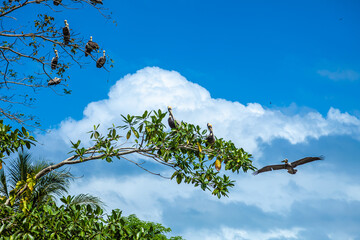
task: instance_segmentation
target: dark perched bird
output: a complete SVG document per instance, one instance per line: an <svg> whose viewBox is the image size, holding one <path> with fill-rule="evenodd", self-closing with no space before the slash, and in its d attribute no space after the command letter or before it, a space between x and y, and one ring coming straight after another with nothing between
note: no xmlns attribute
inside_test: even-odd
<svg viewBox="0 0 360 240"><path fill-rule="evenodd" d="M85 56L88 56L93 50L97 50L99 49L99 45L95 42L92 41L92 36L90 36L90 40L87 43L85 47Z"/></svg>
<svg viewBox="0 0 360 240"><path fill-rule="evenodd" d="M103 4L102 0L90 0L90 2L94 5L99 4Z"/></svg>
<svg viewBox="0 0 360 240"><path fill-rule="evenodd" d="M64 43L65 45L69 44L70 38L70 30L69 25L67 21L68 20L64 20L65 26L63 29L63 33Z"/></svg>
<svg viewBox="0 0 360 240"><path fill-rule="evenodd" d="M210 132L211 133L207 136L206 140L207 140L206 146L211 145L213 145L215 142L215 137L213 133L212 126L210 123L207 123L207 126Z"/></svg>
<svg viewBox="0 0 360 240"><path fill-rule="evenodd" d="M253 175L256 175L263 172L270 171L274 170L287 169L288 173L290 174L294 174L298 171L295 169L294 168L296 167L303 164L318 160L322 160L325 158L321 156L322 157L306 157L299 160L295 161L291 163L288 162L288 159L285 159L281 162L284 162L284 164L266 166L254 172Z"/></svg>
<svg viewBox="0 0 360 240"><path fill-rule="evenodd" d="M53 0L53 4L56 6L57 6L63 1L61 0Z"/></svg>
<svg viewBox="0 0 360 240"><path fill-rule="evenodd" d="M172 109L171 106L168 106L168 110L169 114L168 123L171 129L178 128L176 127L181 125L181 124L177 119L176 121L172 113Z"/></svg>
<svg viewBox="0 0 360 240"><path fill-rule="evenodd" d="M58 62L58 52L56 49L54 50L56 55L54 55L56 56L52 58L51 64L51 68L52 70L56 69Z"/></svg>
<svg viewBox="0 0 360 240"><path fill-rule="evenodd" d="M48 83L48 86L55 85L59 84L61 81L61 79L57 77L53 78L55 79L51 79Z"/></svg>
<svg viewBox="0 0 360 240"><path fill-rule="evenodd" d="M35 1L37 4L41 3L42 0L37 0Z"/></svg>
<svg viewBox="0 0 360 240"><path fill-rule="evenodd" d="M106 59L105 50L103 50L103 56L98 59L96 63L96 67L99 68L103 67L104 63L105 65Z"/></svg>

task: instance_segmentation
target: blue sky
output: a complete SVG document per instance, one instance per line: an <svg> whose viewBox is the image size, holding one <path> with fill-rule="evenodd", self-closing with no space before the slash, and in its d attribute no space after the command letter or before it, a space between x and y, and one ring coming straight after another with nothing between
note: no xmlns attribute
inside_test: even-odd
<svg viewBox="0 0 360 240"><path fill-rule="evenodd" d="M91 64L81 69L75 65L70 70L72 77L68 84L73 91L70 96L59 96L50 91L39 92L36 107L29 110L40 117L43 129L51 129L50 133L37 133L40 144L35 150L37 155L56 161L64 159L69 149L69 139L86 139L86 133L95 124L100 123L105 127L120 122L120 114L137 114L146 109L166 109L166 105L172 105L176 118L206 126L207 121L213 124L215 135L229 139L254 154L254 163L257 167L279 162L286 157L292 161L307 156L325 155L325 161L302 166L294 176L281 171L255 176L249 174L232 175L237 181L228 198L219 200L209 194L193 187L159 179L123 162L110 163L96 162L72 168L75 174L84 177L73 183L72 193L88 192L103 198L110 208L120 208L127 214L136 213L140 218L160 222L174 229L174 233L192 239L360 239L360 178L358 174L360 167L360 30L360 3L356 1L219 1L103 1L112 13L117 26L90 9L54 13L60 25L66 17L72 31L80 33L86 39L91 35L115 62L115 67L109 72L97 69ZM150 168L167 174L167 170L148 162ZM30 17L38 5L24 11Z"/></svg>

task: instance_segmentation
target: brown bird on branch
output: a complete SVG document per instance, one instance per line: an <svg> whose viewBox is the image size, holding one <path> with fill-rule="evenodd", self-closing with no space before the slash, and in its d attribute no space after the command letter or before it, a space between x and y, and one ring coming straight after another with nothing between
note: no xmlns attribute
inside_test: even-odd
<svg viewBox="0 0 360 240"><path fill-rule="evenodd" d="M92 36L90 36L90 40L87 43L85 47L85 56L86 56L90 55L93 50L95 50L95 51L99 49L99 45L97 43L92 41Z"/></svg>
<svg viewBox="0 0 360 240"><path fill-rule="evenodd" d="M306 157L299 160L295 161L291 163L288 162L288 159L285 159L281 162L284 162L284 164L274 165L269 165L262 168L254 172L253 175L256 175L260 173L274 170L287 169L288 173L291 174L296 174L297 170L295 169L293 169L299 165L305 164L314 161L318 160L322 160L325 158L322 156L318 157Z"/></svg>
<svg viewBox="0 0 360 240"><path fill-rule="evenodd" d="M212 125L209 123L207 123L207 127L208 127L210 133L207 137L206 139L207 141L206 146L211 145L213 145L215 142L215 137L213 133Z"/></svg>
<svg viewBox="0 0 360 240"><path fill-rule="evenodd" d="M55 48L54 53L55 51L55 57L52 58L51 65L51 69L54 70L56 69L58 62L58 52Z"/></svg>
<svg viewBox="0 0 360 240"><path fill-rule="evenodd" d="M54 85L58 85L61 81L61 79L57 77L56 77L52 79L48 82L48 86Z"/></svg>
<svg viewBox="0 0 360 240"><path fill-rule="evenodd" d="M99 68L103 67L104 63L105 65L106 59L105 50L103 50L103 56L98 59L96 63L96 67Z"/></svg>
<svg viewBox="0 0 360 240"><path fill-rule="evenodd" d="M90 0L90 2L94 5L99 4L103 4L102 0Z"/></svg>
<svg viewBox="0 0 360 240"><path fill-rule="evenodd" d="M169 114L168 123L171 129L172 129L176 128L181 125L181 123L173 117L172 110L171 106L168 106L168 110Z"/></svg>
<svg viewBox="0 0 360 240"><path fill-rule="evenodd" d="M59 6L57 5L61 4L62 0L53 0L53 4L56 6Z"/></svg>
<svg viewBox="0 0 360 240"><path fill-rule="evenodd" d="M70 30L69 25L67 21L68 20L64 20L65 26L63 29L63 33L64 43L65 45L69 44L70 38Z"/></svg>

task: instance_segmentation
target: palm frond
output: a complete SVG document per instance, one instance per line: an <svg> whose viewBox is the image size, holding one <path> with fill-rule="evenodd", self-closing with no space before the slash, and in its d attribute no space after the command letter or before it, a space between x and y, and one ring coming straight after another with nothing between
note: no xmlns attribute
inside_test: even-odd
<svg viewBox="0 0 360 240"><path fill-rule="evenodd" d="M56 195L58 197L62 196L67 193L70 185L70 181L75 177L67 170L65 169L61 171L55 171L51 172L38 180L35 186L34 193L34 202L38 202L40 203L48 200L49 197L53 199ZM39 168L33 170L40 171L44 167L50 165L43 162L39 162L41 163L34 165Z"/></svg>
<svg viewBox="0 0 360 240"><path fill-rule="evenodd" d="M5 196L8 197L9 197L9 194L7 186L6 178L5 174L4 169L1 169L0 172L0 194Z"/></svg>
<svg viewBox="0 0 360 240"><path fill-rule="evenodd" d="M9 174L9 185L11 188L15 188L17 182L21 181L25 181L27 177L27 174L31 174L32 173L31 168L31 163L32 159L31 158L31 154L22 151L18 153L18 157L11 160L8 168Z"/></svg>
<svg viewBox="0 0 360 240"><path fill-rule="evenodd" d="M94 210L98 205L101 209L102 208L105 206L104 202L101 201L99 197L93 196L89 194L79 194L75 196L71 202L70 206L71 205L90 205Z"/></svg>

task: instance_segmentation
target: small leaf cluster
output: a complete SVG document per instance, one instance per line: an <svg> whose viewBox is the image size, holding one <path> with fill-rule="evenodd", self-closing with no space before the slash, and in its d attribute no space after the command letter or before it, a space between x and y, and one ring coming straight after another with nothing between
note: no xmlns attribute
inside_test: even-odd
<svg viewBox="0 0 360 240"><path fill-rule="evenodd" d="M30 149L31 145L34 145L35 141L34 137L30 135L28 131L23 127L19 129L12 130L12 126L4 124L3 120L0 120L0 162L1 164L3 160L6 155L9 156L10 154L15 152L19 150L19 149L23 150L24 146L28 149Z"/></svg>
<svg viewBox="0 0 360 240"><path fill-rule="evenodd" d="M54 201L50 200L45 204L33 208L25 212L17 211L13 208L6 206L0 207L0 240L11 239L84 239L132 239L136 240L145 239L165 240L169 239L176 240L181 240L181 237L175 237L167 238L164 234L172 231L170 228L166 228L160 224L141 221L134 215L127 217L122 216L122 212L117 209L112 211L108 216L100 207L92 208L88 205L76 205L72 204L73 197L69 196L60 199L63 205L57 206Z"/></svg>

